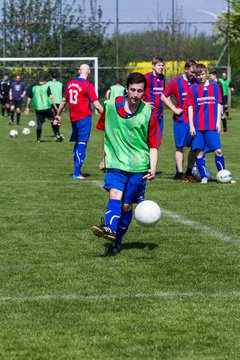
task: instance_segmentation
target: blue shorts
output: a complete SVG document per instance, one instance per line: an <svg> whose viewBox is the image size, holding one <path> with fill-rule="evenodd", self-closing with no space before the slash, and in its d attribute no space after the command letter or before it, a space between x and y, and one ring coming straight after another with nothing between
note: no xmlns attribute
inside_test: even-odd
<svg viewBox="0 0 240 360"><path fill-rule="evenodd" d="M92 117L90 116L85 118L71 123L72 125L72 133L70 139L71 142L88 142L90 137L91 126L92 122Z"/></svg>
<svg viewBox="0 0 240 360"><path fill-rule="evenodd" d="M192 146L192 150L203 150L206 152L205 153L214 151L218 149L221 149L221 145L220 136L217 132L216 130L208 130L204 131L196 131L196 135L193 139Z"/></svg>
<svg viewBox="0 0 240 360"><path fill-rule="evenodd" d="M105 179L104 189L108 190L115 189L119 190L123 192L122 203L127 204L138 203L144 200L146 185L147 180L142 177L148 173L135 173L127 172L122 170L114 169L108 169L105 175Z"/></svg>
<svg viewBox="0 0 240 360"><path fill-rule="evenodd" d="M174 135L175 143L176 148L186 147L190 147L192 144L193 137L190 135L190 130L189 123L183 122L178 122L174 121L173 126Z"/></svg>

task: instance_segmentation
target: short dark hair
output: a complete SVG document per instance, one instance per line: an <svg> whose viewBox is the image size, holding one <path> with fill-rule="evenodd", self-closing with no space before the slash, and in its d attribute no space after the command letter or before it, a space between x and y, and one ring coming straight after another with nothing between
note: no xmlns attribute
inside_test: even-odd
<svg viewBox="0 0 240 360"><path fill-rule="evenodd" d="M195 71L194 71L196 75L198 75L202 73L203 71L207 72L207 68L204 64L200 63L195 66Z"/></svg>
<svg viewBox="0 0 240 360"><path fill-rule="evenodd" d="M144 91L146 88L146 79L143 74L142 74L138 72L132 72L134 73L130 73L127 78L126 82L126 86L128 89L130 85L137 83L137 84L142 83L144 83Z"/></svg>
<svg viewBox="0 0 240 360"><path fill-rule="evenodd" d="M118 84L122 85L122 78L117 78L116 80L116 84Z"/></svg>
<svg viewBox="0 0 240 360"><path fill-rule="evenodd" d="M208 73L216 76L217 76L217 74L216 70L212 70Z"/></svg>
<svg viewBox="0 0 240 360"><path fill-rule="evenodd" d="M188 69L192 66L194 66L198 63L193 59L188 59L190 60L187 60L184 66L184 68Z"/></svg>
<svg viewBox="0 0 240 360"><path fill-rule="evenodd" d="M159 62L164 63L164 61L162 57L158 57L157 56L153 57L152 61L152 65L155 65Z"/></svg>
<svg viewBox="0 0 240 360"><path fill-rule="evenodd" d="M56 71L52 71L51 73L51 77L54 79L58 78L57 77L57 72Z"/></svg>

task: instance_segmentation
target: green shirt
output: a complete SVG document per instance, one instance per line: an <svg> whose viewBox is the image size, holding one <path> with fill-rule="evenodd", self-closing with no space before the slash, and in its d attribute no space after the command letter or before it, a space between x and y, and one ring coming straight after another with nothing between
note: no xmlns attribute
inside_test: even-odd
<svg viewBox="0 0 240 360"><path fill-rule="evenodd" d="M114 85L110 87L110 95L109 100L113 100L118 96L123 96L124 94L125 88L121 85Z"/></svg>
<svg viewBox="0 0 240 360"><path fill-rule="evenodd" d="M60 104L62 100L63 94L63 84L60 82L55 80L53 81L48 81L47 84L50 87L51 93L56 104Z"/></svg>
<svg viewBox="0 0 240 360"><path fill-rule="evenodd" d="M32 97L34 104L35 110L41 111L42 110L47 110L50 108L51 108L52 103L51 102L48 93L48 87L50 87L46 84L40 85L42 84L38 84L32 87Z"/></svg>
<svg viewBox="0 0 240 360"><path fill-rule="evenodd" d="M105 156L105 164L106 168L113 168L136 173L143 173L148 171L150 166L150 152L148 144L148 129L151 116L151 108L142 102L139 108L135 114L129 118L124 118L119 115L116 110L115 101L109 100L105 102L105 126L104 130L105 134L104 144Z"/></svg>
<svg viewBox="0 0 240 360"><path fill-rule="evenodd" d="M228 94L228 90L230 86L231 88L231 81L232 80L228 79L219 78L220 83L221 82L223 90L223 96L227 96Z"/></svg>

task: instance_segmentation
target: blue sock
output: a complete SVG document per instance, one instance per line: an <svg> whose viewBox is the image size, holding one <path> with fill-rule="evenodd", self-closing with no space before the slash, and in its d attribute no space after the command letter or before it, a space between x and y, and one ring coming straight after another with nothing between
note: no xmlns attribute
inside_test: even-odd
<svg viewBox="0 0 240 360"><path fill-rule="evenodd" d="M80 176L81 170L81 168L83 164L85 158L86 152L86 143L81 143L79 144L75 144L73 151L74 169L74 175L76 176Z"/></svg>
<svg viewBox="0 0 240 360"><path fill-rule="evenodd" d="M203 158L196 158L196 164L201 177L201 179L207 177L205 165L205 157L201 157Z"/></svg>
<svg viewBox="0 0 240 360"><path fill-rule="evenodd" d="M121 211L123 212L122 213L118 223L116 238L115 243L116 246L120 245L122 241L124 236L128 229L132 219L132 213L133 215L132 208L130 211L126 212Z"/></svg>
<svg viewBox="0 0 240 360"><path fill-rule="evenodd" d="M105 215L105 225L109 226L113 231L117 232L117 228L119 219L121 215L121 200L111 199L108 201L108 204Z"/></svg>
<svg viewBox="0 0 240 360"><path fill-rule="evenodd" d="M219 156L215 155L215 163L218 170L219 171L225 169L225 163L224 156Z"/></svg>

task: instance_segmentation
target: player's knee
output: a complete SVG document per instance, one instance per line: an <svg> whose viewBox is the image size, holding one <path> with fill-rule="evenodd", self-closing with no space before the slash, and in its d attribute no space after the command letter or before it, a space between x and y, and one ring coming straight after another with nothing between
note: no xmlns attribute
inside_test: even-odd
<svg viewBox="0 0 240 360"><path fill-rule="evenodd" d="M215 149L215 155L218 156L222 156L222 150L221 149L217 149L216 151Z"/></svg>
<svg viewBox="0 0 240 360"><path fill-rule="evenodd" d="M123 212L129 212L131 210L132 206L132 204L123 204L122 208Z"/></svg>
<svg viewBox="0 0 240 360"><path fill-rule="evenodd" d="M109 194L109 198L112 200L121 200L122 196L122 191L121 191L117 189L110 189Z"/></svg>

